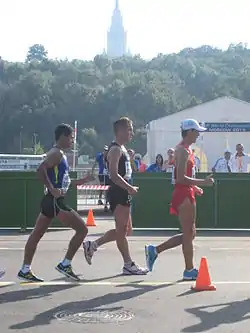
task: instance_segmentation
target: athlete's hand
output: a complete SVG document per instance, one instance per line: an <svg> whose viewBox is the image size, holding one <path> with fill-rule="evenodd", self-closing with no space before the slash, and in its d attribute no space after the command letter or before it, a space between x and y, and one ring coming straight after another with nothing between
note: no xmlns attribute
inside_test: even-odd
<svg viewBox="0 0 250 333"><path fill-rule="evenodd" d="M52 197L58 198L62 196L63 194L61 189L53 188L49 190L51 191L49 192L54 196Z"/></svg>
<svg viewBox="0 0 250 333"><path fill-rule="evenodd" d="M131 186L128 191L129 195L133 195L137 193L139 189L139 187L133 186Z"/></svg>
<svg viewBox="0 0 250 333"><path fill-rule="evenodd" d="M213 186L214 182L213 174L211 174L207 176L204 181L204 185L207 186Z"/></svg>
<svg viewBox="0 0 250 333"><path fill-rule="evenodd" d="M202 196L203 194L203 189L197 186L194 186L194 190L195 192L198 196Z"/></svg>

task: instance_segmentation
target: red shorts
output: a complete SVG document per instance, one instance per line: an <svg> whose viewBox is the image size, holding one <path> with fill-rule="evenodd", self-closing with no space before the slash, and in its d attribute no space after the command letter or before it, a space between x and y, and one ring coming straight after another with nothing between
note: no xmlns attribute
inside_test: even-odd
<svg viewBox="0 0 250 333"><path fill-rule="evenodd" d="M172 198L170 206L170 214L174 215L178 215L179 213L178 211L179 207L187 197L190 201L193 205L194 204L196 203L195 196L195 192L193 187L186 186L182 186L180 187L175 187L175 188L172 194Z"/></svg>

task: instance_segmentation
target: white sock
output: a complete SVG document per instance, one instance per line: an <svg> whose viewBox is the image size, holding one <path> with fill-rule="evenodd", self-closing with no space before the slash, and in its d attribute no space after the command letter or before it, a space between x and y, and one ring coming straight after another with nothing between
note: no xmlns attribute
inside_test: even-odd
<svg viewBox="0 0 250 333"><path fill-rule="evenodd" d="M62 265L65 267L71 265L71 260L70 260L66 258L62 261Z"/></svg>
<svg viewBox="0 0 250 333"><path fill-rule="evenodd" d="M24 274L29 272L30 270L30 265L28 265L24 264L21 270Z"/></svg>
<svg viewBox="0 0 250 333"><path fill-rule="evenodd" d="M190 272L194 270L194 268L190 269L192 270L187 270L185 271Z"/></svg>

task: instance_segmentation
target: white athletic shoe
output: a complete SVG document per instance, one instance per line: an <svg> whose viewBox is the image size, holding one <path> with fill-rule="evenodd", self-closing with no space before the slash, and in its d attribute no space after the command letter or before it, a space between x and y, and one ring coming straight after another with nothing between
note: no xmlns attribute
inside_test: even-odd
<svg viewBox="0 0 250 333"><path fill-rule="evenodd" d="M143 268L136 264L137 263L132 262L131 265L124 265L123 270L123 275L145 275L150 271L146 268Z"/></svg>
<svg viewBox="0 0 250 333"><path fill-rule="evenodd" d="M92 241L85 241L84 243L83 241L83 246L85 258L88 264L91 265L92 263L92 258L93 256L95 251L97 251L96 246L93 244L96 244Z"/></svg>

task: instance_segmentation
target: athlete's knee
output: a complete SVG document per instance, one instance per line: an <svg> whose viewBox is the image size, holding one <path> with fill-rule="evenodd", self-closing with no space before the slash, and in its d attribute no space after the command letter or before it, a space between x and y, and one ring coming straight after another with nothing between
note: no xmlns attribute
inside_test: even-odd
<svg viewBox="0 0 250 333"><path fill-rule="evenodd" d="M118 221L120 222L116 223L116 232L120 237L124 237L124 239L127 235L128 228L127 223L123 223L122 221Z"/></svg>
<svg viewBox="0 0 250 333"><path fill-rule="evenodd" d="M196 234L193 222L191 225L191 223L187 225L186 224L184 228L182 228L183 234L184 239L186 240L190 240L190 241L194 239Z"/></svg>
<svg viewBox="0 0 250 333"><path fill-rule="evenodd" d="M88 229L84 222L82 221L81 223L77 224L75 228L74 228L77 233L83 235L85 237L88 233Z"/></svg>

